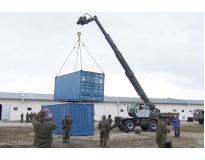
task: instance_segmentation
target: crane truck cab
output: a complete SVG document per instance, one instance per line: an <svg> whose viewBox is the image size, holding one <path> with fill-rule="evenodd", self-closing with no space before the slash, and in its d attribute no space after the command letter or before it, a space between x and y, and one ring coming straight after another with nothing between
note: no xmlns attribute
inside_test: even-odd
<svg viewBox="0 0 205 160"><path fill-rule="evenodd" d="M130 108L128 112L128 115L135 118L135 117L138 118L155 118L157 117L157 113L160 112L159 110L154 107L153 108L153 103L152 105L149 103L133 103Z"/></svg>

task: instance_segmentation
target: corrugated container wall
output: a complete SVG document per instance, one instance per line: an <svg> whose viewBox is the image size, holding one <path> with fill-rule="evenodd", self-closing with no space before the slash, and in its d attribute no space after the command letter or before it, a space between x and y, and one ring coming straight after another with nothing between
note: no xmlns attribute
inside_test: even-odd
<svg viewBox="0 0 205 160"><path fill-rule="evenodd" d="M103 102L104 98L104 77L105 77L103 73L99 73L84 71L80 71L72 73L56 77L55 80L54 99L54 101L71 102L80 102L78 101L85 102Z"/></svg>
<svg viewBox="0 0 205 160"><path fill-rule="evenodd" d="M73 120L73 122L71 126L71 134L72 136L76 136L93 135L94 133L94 104L89 104L71 103L66 103L68 104L64 104L46 105L42 105L41 108L43 109L48 108L53 115L53 121L57 124L57 128L56 129L52 131L52 133L57 134L62 134L62 119L66 116L64 115L70 114Z"/></svg>

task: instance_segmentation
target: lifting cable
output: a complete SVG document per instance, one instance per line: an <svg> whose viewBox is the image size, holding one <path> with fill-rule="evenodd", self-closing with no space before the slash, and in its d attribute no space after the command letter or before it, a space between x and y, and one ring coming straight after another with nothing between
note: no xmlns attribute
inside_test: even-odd
<svg viewBox="0 0 205 160"><path fill-rule="evenodd" d="M72 50L64 63L56 76L56 78L64 66L71 54L75 48L78 43L77 50L76 61L75 70L76 72L77 67L78 53L79 49L80 50L80 54L79 52L80 56L81 68L82 71L82 60L81 51L81 47L80 42L81 42L83 46L89 54L95 63L101 71L103 73L104 75L104 73L101 68L100 68L98 64L93 57L86 47L83 43L80 38L81 32L79 32L77 33L78 37L78 40L75 45L73 49Z"/></svg>
<svg viewBox="0 0 205 160"><path fill-rule="evenodd" d="M103 74L104 74L104 73L95 60L87 49L81 40L79 41L81 42L83 46L89 54L93 60L96 64Z"/></svg>
<svg viewBox="0 0 205 160"><path fill-rule="evenodd" d="M104 104L104 103L103 101L104 110L105 108L106 115L107 117L107 113L106 108Z"/></svg>
<svg viewBox="0 0 205 160"><path fill-rule="evenodd" d="M94 113L95 116L95 114L101 118L103 117L95 113L95 111L91 110L87 105L83 103L87 109L88 109L92 112ZM81 101L80 103L82 103Z"/></svg>
<svg viewBox="0 0 205 160"><path fill-rule="evenodd" d="M74 46L74 47L67 58L63 65L56 76L57 77L60 72L68 59L75 48L78 42L78 40L75 45Z"/></svg>
<svg viewBox="0 0 205 160"><path fill-rule="evenodd" d="M82 71L82 63L81 52L80 39L81 32L79 32L77 33L78 37L78 41L77 54L76 61L75 72L77 67L78 51L80 50L80 56L81 68Z"/></svg>

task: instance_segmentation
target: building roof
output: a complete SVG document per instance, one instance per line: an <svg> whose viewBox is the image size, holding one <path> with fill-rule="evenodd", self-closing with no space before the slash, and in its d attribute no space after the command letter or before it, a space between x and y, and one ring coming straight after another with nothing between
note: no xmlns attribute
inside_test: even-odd
<svg viewBox="0 0 205 160"><path fill-rule="evenodd" d="M27 93L18 93L4 92L0 92L0 99L16 99L33 100L44 100L53 101L54 99L54 95L52 94L45 94ZM182 104L199 105L204 105L204 100L191 100L167 98L150 98L151 103L158 104ZM114 102L127 103L141 102L141 99L138 97L118 97L112 96L112 97L104 95L104 102Z"/></svg>

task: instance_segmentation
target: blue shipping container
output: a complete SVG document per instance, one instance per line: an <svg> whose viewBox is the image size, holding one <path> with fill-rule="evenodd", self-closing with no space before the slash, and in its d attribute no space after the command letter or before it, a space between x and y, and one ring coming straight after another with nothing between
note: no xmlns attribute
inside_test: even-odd
<svg viewBox="0 0 205 160"><path fill-rule="evenodd" d="M56 77L55 80L54 99L54 101L71 102L80 102L78 101L85 102L103 102L104 98L104 77L105 77L103 73L99 73L84 71L80 71L76 72Z"/></svg>
<svg viewBox="0 0 205 160"><path fill-rule="evenodd" d="M53 121L57 124L57 128L56 129L52 131L52 133L57 134L62 134L62 119L66 116L64 115L70 114L73 120L73 122L71 126L71 133L69 133L73 136L78 136L93 135L94 133L94 104L67 103L68 104L62 104L46 105L42 105L41 107L42 111L43 109L48 108L52 114L53 116Z"/></svg>

